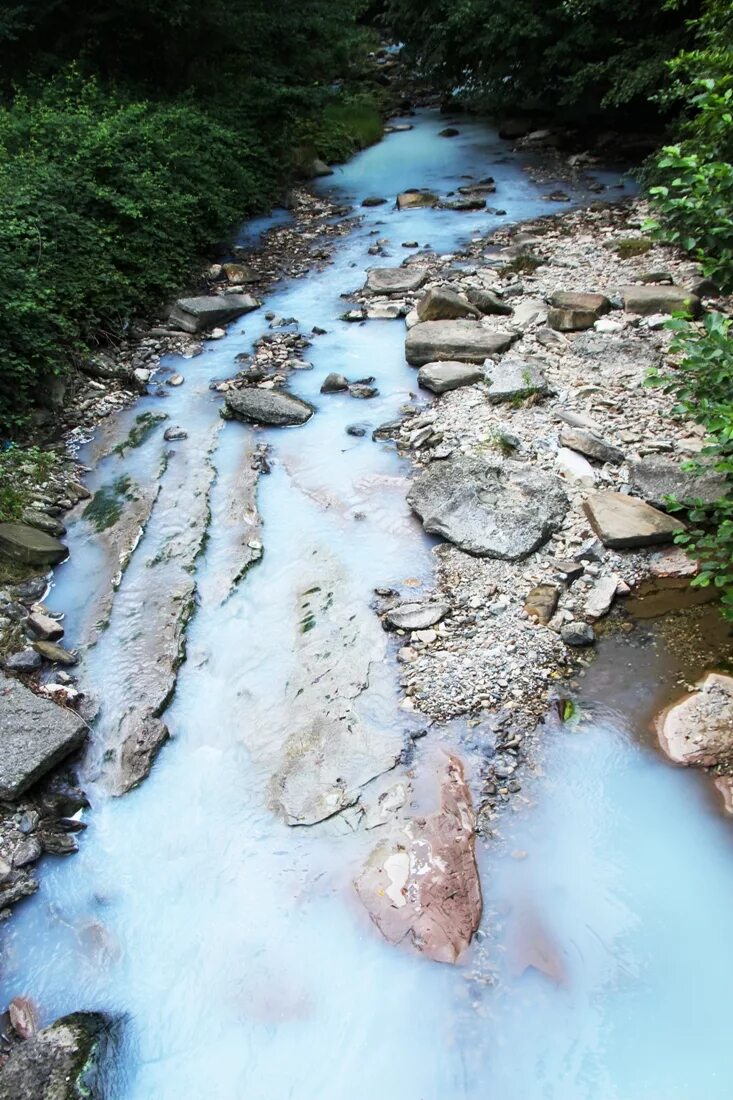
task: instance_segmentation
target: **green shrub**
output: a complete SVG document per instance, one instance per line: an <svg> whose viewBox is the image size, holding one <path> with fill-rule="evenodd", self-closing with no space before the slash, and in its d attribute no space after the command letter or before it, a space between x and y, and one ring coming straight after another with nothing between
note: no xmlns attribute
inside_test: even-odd
<svg viewBox="0 0 733 1100"><path fill-rule="evenodd" d="M261 149L192 104L159 104L130 100L72 72L46 86L37 100L21 94L10 108L0 112L0 310L4 320L0 337L0 427L11 430L27 411L46 375L62 372L67 362L105 334L118 334L136 311L148 311L184 280L197 253L223 236L236 218L262 207L272 193L274 177L265 164Z"/></svg>
<svg viewBox="0 0 733 1100"><path fill-rule="evenodd" d="M382 138L384 128L381 114L375 96L367 94L343 97L326 105L322 117L315 126L314 141L319 155L329 162L339 162L346 159L355 152L378 142Z"/></svg>
<svg viewBox="0 0 733 1100"><path fill-rule="evenodd" d="M727 0L706 0L700 18L691 25L694 30L694 48L682 52L669 63L672 84L666 98L669 103L675 103L682 114L677 143L665 146L654 160L646 174L653 186L649 190L659 216L649 226L658 238L682 247L701 261L705 273L713 277L724 290L733 290L733 101L733 9Z"/></svg>
<svg viewBox="0 0 733 1100"><path fill-rule="evenodd" d="M719 90L714 79L702 80L702 89L693 101L700 113L699 128L710 136L719 130L719 142L712 148L692 137L674 145L664 147L656 159L651 174L656 184L649 189L659 216L644 227L661 240L679 246L700 260L705 274L714 278L724 290L733 290L733 163L718 158L720 150L729 142L733 133L733 89Z"/></svg>
<svg viewBox="0 0 733 1100"><path fill-rule="evenodd" d="M708 433L704 456L727 480L731 490L714 504L705 504L701 501L669 501L670 510L684 510L689 524L687 530L677 536L675 541L700 563L700 572L692 584L704 587L714 586L721 589L724 611L727 617L733 619L733 341L731 337L732 320L719 313L713 312L705 316L702 329L682 320L673 320L668 326L677 333L670 352L680 357L678 365L668 370L651 372L649 382L675 394L677 401L674 411L676 415L693 418L704 426ZM686 465L694 471L700 463L691 462Z"/></svg>

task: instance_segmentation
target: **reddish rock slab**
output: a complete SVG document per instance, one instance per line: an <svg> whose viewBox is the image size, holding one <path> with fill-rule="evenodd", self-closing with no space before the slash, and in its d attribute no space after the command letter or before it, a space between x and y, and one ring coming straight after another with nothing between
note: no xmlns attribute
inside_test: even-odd
<svg viewBox="0 0 733 1100"><path fill-rule="evenodd" d="M722 776L715 779L714 785L721 795L723 800L723 809L728 815L733 815L733 778L726 776Z"/></svg>
<svg viewBox="0 0 733 1100"><path fill-rule="evenodd" d="M679 764L708 767L733 762L733 677L719 673L709 673L700 682L694 691L661 712L654 723L661 746L670 759Z"/></svg>
<svg viewBox="0 0 733 1100"><path fill-rule="evenodd" d="M356 890L374 922L389 942L409 944L426 957L438 962L455 963L470 942L479 924L482 908L480 884L475 859L475 817L461 762L451 755L441 787L441 809L429 818L409 820L398 832L375 848L355 883Z"/></svg>
<svg viewBox="0 0 733 1100"><path fill-rule="evenodd" d="M655 577L665 579L693 578L699 571L699 563L691 558L679 547L669 547L651 554L649 561L650 574Z"/></svg>

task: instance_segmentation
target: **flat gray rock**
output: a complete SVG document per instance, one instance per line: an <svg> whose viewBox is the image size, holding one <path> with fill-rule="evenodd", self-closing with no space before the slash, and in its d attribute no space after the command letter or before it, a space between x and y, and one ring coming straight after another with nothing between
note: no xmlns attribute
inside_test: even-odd
<svg viewBox="0 0 733 1100"><path fill-rule="evenodd" d="M15 561L29 565L48 566L58 563L68 556L68 548L56 538L30 525L19 523L0 523L0 552Z"/></svg>
<svg viewBox="0 0 733 1100"><path fill-rule="evenodd" d="M561 430L559 439L562 446L601 462L619 463L624 461L624 452L606 441L595 432L579 427L569 425Z"/></svg>
<svg viewBox="0 0 733 1100"><path fill-rule="evenodd" d="M470 320L420 322L410 329L406 340L405 353L408 364L418 367L436 361L450 361L482 363L488 358L507 350L515 340L514 334L491 330L478 321Z"/></svg>
<svg viewBox="0 0 733 1100"><path fill-rule="evenodd" d="M510 306L490 290L478 287L471 287L466 292L467 299L472 304L484 315L511 315L513 311L511 306Z"/></svg>
<svg viewBox="0 0 733 1100"><path fill-rule="evenodd" d="M32 649L28 648L12 654L4 659L4 666L7 671L16 672L28 672L40 668L42 664L42 659L41 654Z"/></svg>
<svg viewBox="0 0 733 1100"><path fill-rule="evenodd" d="M605 546L621 549L654 545L673 541L674 536L685 528L685 524L638 499L622 493L610 492L593 493L584 504L584 509L594 530Z"/></svg>
<svg viewBox="0 0 733 1100"><path fill-rule="evenodd" d="M447 460L433 463L414 480L407 498L412 508L421 518L426 531L443 537L469 553L509 561L522 560L542 545L561 525L569 503L557 477L533 466L510 463L497 464L477 456L457 456Z"/></svg>
<svg viewBox="0 0 733 1100"><path fill-rule="evenodd" d="M102 1055L105 1035L110 1023L101 1015L96 1013L78 1013L61 1018L13 1048L7 1062L0 1072L0 1100L77 1100L96 1094L90 1091L92 1065Z"/></svg>
<svg viewBox="0 0 733 1100"><path fill-rule="evenodd" d="M421 367L418 372L418 384L434 393L439 394L476 383L484 378L484 369L476 364L449 361L429 363Z"/></svg>
<svg viewBox="0 0 733 1100"><path fill-rule="evenodd" d="M18 680L0 675L0 799L15 799L59 762L82 745L86 737L87 725L77 714L35 694Z"/></svg>
<svg viewBox="0 0 733 1100"><path fill-rule="evenodd" d="M230 322L238 317L259 307L259 302L252 296L241 294L222 294L224 295L201 296L178 299L169 316L169 325L189 333L194 334L211 327Z"/></svg>
<svg viewBox="0 0 733 1100"><path fill-rule="evenodd" d="M678 286L652 286L636 285L623 288L621 292L625 308L629 312L644 316L662 313L687 312L697 317L703 308L698 296Z"/></svg>
<svg viewBox="0 0 733 1100"><path fill-rule="evenodd" d="M230 416L244 421L274 426L301 425L308 421L315 411L314 406L283 390L273 389L247 388L225 394L225 406Z"/></svg>
<svg viewBox="0 0 733 1100"><path fill-rule="evenodd" d="M590 624L579 621L573 621L562 626L560 632L562 640L569 646L576 647L582 647L594 645L596 639L594 630Z"/></svg>
<svg viewBox="0 0 733 1100"><path fill-rule="evenodd" d="M480 318L481 312L465 298L448 287L439 287L430 290L421 298L417 305L417 311L420 321L429 321L459 319L464 318Z"/></svg>
<svg viewBox="0 0 733 1100"><path fill-rule="evenodd" d="M124 716L120 724L121 746L119 760L119 772L116 780L113 784L115 794L124 794L136 787L148 776L161 749L169 737L169 730L160 719L150 714L142 715L132 713Z"/></svg>
<svg viewBox="0 0 733 1100"><path fill-rule="evenodd" d="M427 279L426 269L415 266L408 267L388 268L374 268L369 271L364 290L373 294L407 293L417 291Z"/></svg>
<svg viewBox="0 0 733 1100"><path fill-rule="evenodd" d="M569 291L560 291L553 294L550 301L552 306L559 309L564 309L587 311L593 312L598 317L608 312L611 308L610 300L604 294Z"/></svg>
<svg viewBox="0 0 733 1100"><path fill-rule="evenodd" d="M292 736L287 743L283 768L273 777L272 790L275 803L288 825L311 825L331 817L355 803L364 785L395 766L403 750L403 737L396 732L376 731L369 728L351 713L341 719L326 718L316 719Z"/></svg>
<svg viewBox="0 0 733 1100"><path fill-rule="evenodd" d="M530 361L508 355L497 364L487 363L488 396L492 403L523 399L533 395L547 395L550 391L549 385L542 371Z"/></svg>
<svg viewBox="0 0 733 1100"><path fill-rule="evenodd" d="M591 623L605 616L610 610L616 595L619 579L616 575L598 577L589 589L585 602L584 609L585 618Z"/></svg>
<svg viewBox="0 0 733 1100"><path fill-rule="evenodd" d="M440 601L425 603L419 603L415 602L402 604L388 611L384 617L384 623L394 629L411 630L418 630L427 629L441 621L449 611L449 604Z"/></svg>
<svg viewBox="0 0 733 1100"><path fill-rule="evenodd" d="M591 328L599 318L611 308L610 300L605 295L573 292L556 292L551 299L551 308L547 318L550 328L562 332L576 332Z"/></svg>
<svg viewBox="0 0 733 1100"><path fill-rule="evenodd" d="M657 456L649 456L630 464L631 486L634 492L649 503L657 507L664 507L666 497L675 497L681 501L701 500L706 504L711 504L727 495L728 489L726 478L712 469L696 472L683 470L680 462L673 459Z"/></svg>
<svg viewBox="0 0 733 1100"><path fill-rule="evenodd" d="M528 299L518 303L514 310L512 321L512 325L520 329L524 329L535 323L544 322L547 317L547 307L541 299Z"/></svg>

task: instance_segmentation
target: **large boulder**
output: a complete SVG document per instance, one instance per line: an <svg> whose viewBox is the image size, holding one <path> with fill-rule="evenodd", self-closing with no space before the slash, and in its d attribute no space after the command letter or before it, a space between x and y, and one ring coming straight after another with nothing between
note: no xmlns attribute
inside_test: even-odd
<svg viewBox="0 0 733 1100"><path fill-rule="evenodd" d="M416 266L388 268L374 268L369 271L364 290L370 293L375 294L410 293L416 291L422 286L427 277L426 269Z"/></svg>
<svg viewBox="0 0 733 1100"><path fill-rule="evenodd" d="M487 379L489 383L488 395L492 404L524 399L534 395L543 396L548 394L550 390L546 377L536 364L529 360L523 360L513 356L507 356L495 365L489 362L486 366L488 370Z"/></svg>
<svg viewBox="0 0 733 1100"><path fill-rule="evenodd" d="M410 820L373 851L355 883L356 891L382 935L391 943L409 945L425 957L438 962L455 963L470 942L479 925L482 908L480 884L475 858L475 818L471 797L460 760L451 756L441 787L441 808L434 816Z"/></svg>
<svg viewBox="0 0 733 1100"><path fill-rule="evenodd" d="M58 763L81 746L86 737L87 727L83 719L69 709L60 707L48 699L35 694L17 680L0 675L0 799L15 799Z"/></svg>
<svg viewBox="0 0 733 1100"><path fill-rule="evenodd" d="M13 1048L5 1065L0 1072L0 1100L80 1100L98 1094L94 1086L97 1062L101 1060L111 1024L101 1014L84 1012L63 1017Z"/></svg>
<svg viewBox="0 0 733 1100"><path fill-rule="evenodd" d="M68 549L58 539L35 527L21 523L0 523L0 553L13 560L26 565L45 567L58 563L68 556Z"/></svg>
<svg viewBox="0 0 733 1100"><path fill-rule="evenodd" d="M410 329L406 342L405 353L408 364L419 367L431 362L449 360L463 362L483 363L485 359L507 350L515 339L515 335L501 331L495 331L474 320L420 322Z"/></svg>
<svg viewBox="0 0 733 1100"><path fill-rule="evenodd" d="M654 506L663 507L667 497L674 497L681 501L701 500L706 504L712 504L728 493L728 486L725 476L711 468L693 472L684 470L678 461L660 456L649 456L630 464L632 491Z"/></svg>
<svg viewBox="0 0 733 1100"><path fill-rule="evenodd" d="M522 560L542 545L560 527L569 503L557 477L533 466L510 463L498 464L477 456L460 455L443 461L434 462L414 480L407 499L412 508L421 518L426 531L442 536L462 549L476 555L512 561Z"/></svg>
<svg viewBox="0 0 733 1100"><path fill-rule="evenodd" d="M662 747L671 760L678 764L703 766L730 765L733 761L733 676L717 673L709 673L696 686L696 690L662 711L655 721L656 730Z"/></svg>
<svg viewBox="0 0 733 1100"><path fill-rule="evenodd" d="M418 384L436 394L440 394L478 382L484 378L484 369L476 364L445 361L446 362L429 363L421 367L418 372Z"/></svg>
<svg viewBox="0 0 733 1100"><path fill-rule="evenodd" d="M573 292L556 292L551 299L551 308L548 313L548 325L557 331L566 332L582 331L591 328L599 318L611 308L611 303L605 295Z"/></svg>
<svg viewBox="0 0 733 1100"><path fill-rule="evenodd" d="M422 208L435 206L438 201L437 195L427 190L410 189L399 194L396 201L399 210Z"/></svg>
<svg viewBox="0 0 733 1100"><path fill-rule="evenodd" d="M463 297L448 287L438 287L427 292L420 300L417 305L417 311L420 321L431 321L456 319L472 317L477 318L481 316L480 311Z"/></svg>
<svg viewBox="0 0 733 1100"><path fill-rule="evenodd" d="M684 530L685 524L638 499L621 493L607 491L592 494L584 504L585 511L594 530L605 546L618 549L648 546L672 541L677 533Z"/></svg>
<svg viewBox="0 0 733 1100"><path fill-rule="evenodd" d="M317 157L312 160L310 167L310 177L314 179L326 177L333 175L334 173L333 169L321 159Z"/></svg>
<svg viewBox="0 0 733 1100"><path fill-rule="evenodd" d="M699 316L702 306L700 298L692 292L678 286L646 285L636 285L623 288L621 292L625 309L629 312L644 316L656 314L671 314L677 312L688 313L695 317Z"/></svg>
<svg viewBox="0 0 733 1100"><path fill-rule="evenodd" d="M226 393L225 406L228 416L248 422L274 426L301 425L308 421L315 411L314 406L283 390L275 389L246 388L241 390Z"/></svg>
<svg viewBox="0 0 733 1100"><path fill-rule="evenodd" d="M194 334L215 326L227 323L246 313L258 308L260 303L253 297L243 294L225 294L210 296L201 296L179 299L175 304L169 316L169 324L173 327L189 333Z"/></svg>

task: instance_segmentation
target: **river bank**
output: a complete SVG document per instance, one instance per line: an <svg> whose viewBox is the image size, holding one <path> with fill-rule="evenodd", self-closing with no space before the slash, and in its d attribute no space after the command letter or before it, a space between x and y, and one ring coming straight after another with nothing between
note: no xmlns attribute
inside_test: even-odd
<svg viewBox="0 0 733 1100"><path fill-rule="evenodd" d="M372 844L371 828L404 830L411 844L430 836L448 844L434 803L447 749L464 755L468 788L452 764L442 794L461 826L456 857L473 887L464 913L469 937L478 918L470 802L473 796L483 833L493 831L495 809L521 793L525 767L536 765L537 721L554 695L566 698L583 663L566 630L589 642L615 600L653 574L682 568L664 549L604 550L581 509L590 488L631 489L637 457L693 454L701 439L692 425L671 426L666 399L642 386L644 372L665 350L663 317L623 310L616 296L660 264L684 287L696 274L670 252L653 249L629 259L617 254L620 241L640 239L640 206L573 212L486 234L492 213L439 207L399 213L362 203L396 172L387 150L374 150L369 177L347 176L338 199L302 197L305 218L268 234L263 270L296 239L301 248L281 288L268 284L263 303L219 338L186 342L191 358L164 360L140 406L126 411L85 449L92 499L128 478L112 523L99 530L79 510L70 529L75 553L60 573L55 602L65 601L67 633L83 648L78 682L97 724L82 772L95 809L75 869L50 868L48 907L20 912L23 927L9 937L8 973L31 996L22 942L61 943L58 974L33 973L43 1021L80 1003L114 1012L134 999L134 1014L144 1020L151 1006L138 998L126 968L136 968L141 996L152 973L168 973L172 991L182 979L177 943L207 971L217 960L199 955L191 931L204 928L248 962L250 951L229 921L248 912L247 935L266 954L251 995L228 985L221 1003L227 1036L248 1021L311 1020L311 996L339 1017L332 968L353 938L385 982L397 964L343 900ZM406 503L423 469L459 458L525 461L559 492L553 541L524 553L529 514L512 524L521 560L487 559L423 539ZM482 339L509 332L510 357L523 357L496 403L496 360L469 365L470 383L432 400L403 360L404 320L416 332L413 307L435 285L449 284L448 309L488 306ZM263 409L285 383L315 411L302 429L265 431L219 420L219 408L255 394ZM191 997L182 990L164 1034L143 1028L136 1041L151 1047L136 1063L142 1089L178 1087L152 1055L204 1030L216 1049L224 1033L179 1013ZM309 958L323 938L323 916L332 934L317 997L271 981L282 964L262 930L277 925L277 940ZM447 163L431 164L454 139L437 136L442 119L419 118L406 156L424 153L434 177L413 169L412 185L437 188L449 175ZM568 335L545 323L557 291L600 292L611 301L561 307L583 313L584 332ZM138 793L116 801L124 746L131 734L141 781L169 731L176 737ZM397 273L413 289L360 295L365 267ZM500 164L500 144L486 151L479 136L460 148L467 167ZM304 928L293 928L291 880L280 895L281 860L294 863ZM320 389L335 372L372 393ZM496 202L523 181L511 156ZM521 201L544 212L555 204L527 185ZM427 978L433 1024L440 1024L437 978ZM406 228L449 256L401 241ZM165 922L164 935L150 937L151 904ZM394 656L403 667L402 696L394 688ZM447 944L457 955L467 940L464 929ZM187 858L196 853L195 895ZM558 434L574 428L574 448ZM340 245L331 268L329 239ZM155 722L151 742L137 736ZM236 1076L222 1086L236 1096ZM359 889L369 908L370 882ZM255 267L258 253L238 259ZM587 467L578 457L593 446Z"/></svg>

